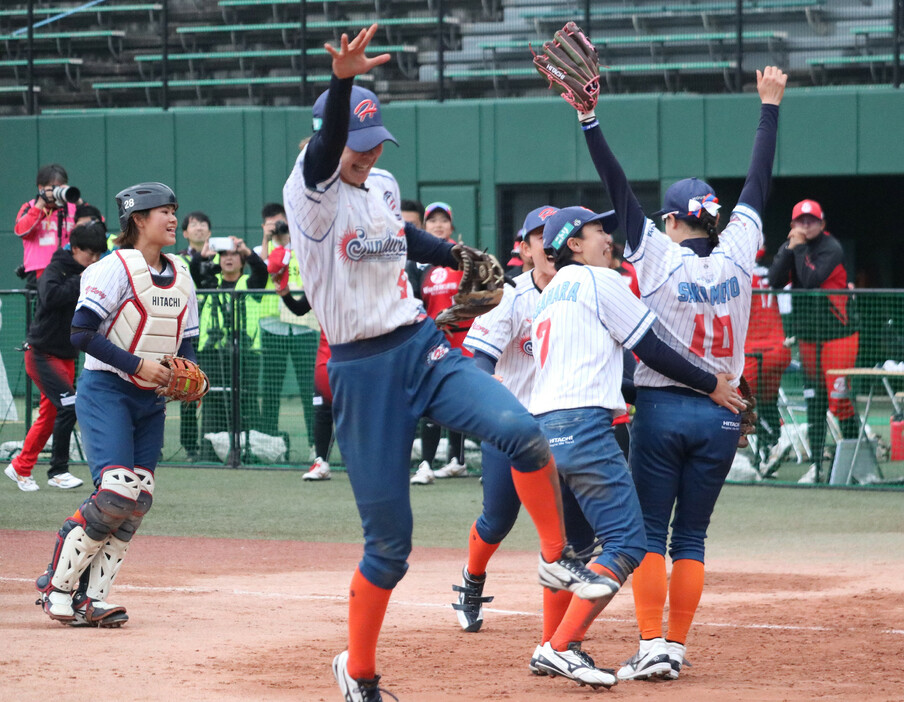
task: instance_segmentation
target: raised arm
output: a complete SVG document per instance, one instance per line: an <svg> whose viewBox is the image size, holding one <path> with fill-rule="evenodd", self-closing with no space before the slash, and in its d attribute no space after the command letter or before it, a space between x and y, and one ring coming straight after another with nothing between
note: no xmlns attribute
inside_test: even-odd
<svg viewBox="0 0 904 702"><path fill-rule="evenodd" d="M375 57L367 57L364 52L379 26L374 24L366 29L362 29L351 42L346 34L341 35L339 50L327 43L323 47L332 57L332 76L321 126L314 134L307 147L308 151L304 163L304 183L310 188L328 179L337 169L348 135L350 98L354 78L391 59L389 54L382 54Z"/></svg>
<svg viewBox="0 0 904 702"><path fill-rule="evenodd" d="M787 80L787 76L778 67L768 66L762 72L757 70L757 85L762 104L759 123L756 132L750 166L747 177L739 198L739 202L747 205L759 213L763 212L768 194L775 152L779 106L782 99Z"/></svg>

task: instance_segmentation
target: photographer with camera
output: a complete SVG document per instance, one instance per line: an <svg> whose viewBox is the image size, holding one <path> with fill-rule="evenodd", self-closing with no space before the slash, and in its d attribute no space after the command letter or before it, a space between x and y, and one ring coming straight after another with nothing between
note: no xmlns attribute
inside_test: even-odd
<svg viewBox="0 0 904 702"><path fill-rule="evenodd" d="M259 411L257 403L259 373L261 361L261 342L259 330L259 300L248 294L233 296L226 294L207 294L201 298L198 346L199 363L204 363L213 391L206 396L202 411L201 435L229 430L231 413L228 394L215 389L234 387L232 371L235 351L234 330L238 329L239 377L241 430L246 431L259 428ZM218 256L218 271L208 287L214 289L244 291L264 288L268 279L267 264L238 237L210 237L204 244ZM211 460L210 444L205 442L201 460ZM201 263L201 257L195 256L190 263L193 276ZM251 270L250 274L243 273L246 262Z"/></svg>
<svg viewBox="0 0 904 702"><path fill-rule="evenodd" d="M68 175L64 167L55 163L40 167L36 180L38 192L35 198L23 204L17 215L14 232L23 241L24 253L23 265L17 269L17 275L25 280L26 289L37 290L37 280L48 265L54 252L69 243L69 236L74 227L76 203L80 202L80 190L68 185Z"/></svg>
<svg viewBox="0 0 904 702"><path fill-rule="evenodd" d="M261 416L261 431L272 436L289 436L280 433L278 427L282 388L289 358L293 365L302 405L309 444L313 441L314 405L314 374L320 327L313 315L299 317L280 304L278 295L265 295L261 301L260 321L263 356L263 386ZM304 290L297 260L291 246L288 224L284 207L279 203L269 203L262 208L263 239L261 256L266 260L274 250L281 248L289 252L287 286L290 291L296 293ZM274 282L268 278L267 289L275 289Z"/></svg>

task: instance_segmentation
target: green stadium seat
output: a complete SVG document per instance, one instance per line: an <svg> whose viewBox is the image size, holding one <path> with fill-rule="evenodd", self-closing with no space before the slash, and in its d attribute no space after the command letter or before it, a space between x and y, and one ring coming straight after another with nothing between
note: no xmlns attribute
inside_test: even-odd
<svg viewBox="0 0 904 702"><path fill-rule="evenodd" d="M298 57L299 51L295 49L279 49L263 50L248 50L204 52L169 53L168 61L214 60L221 60L255 58L269 58ZM372 53L388 52L417 53L417 47L413 45L397 44L399 45L371 45L368 50ZM161 61L163 57L159 52L154 54L139 54L134 57L135 62L154 62ZM309 56L328 56L326 49L319 48L308 48L305 53Z"/></svg>
<svg viewBox="0 0 904 702"><path fill-rule="evenodd" d="M160 3L142 3L140 4L129 4L109 5L101 4L88 7L77 6L35 7L33 11L35 17L55 16L64 12L72 14L88 14L93 13L108 14L113 13L160 12L164 6ZM28 14L27 8L14 8L10 9L0 9L0 17L25 18Z"/></svg>
<svg viewBox="0 0 904 702"><path fill-rule="evenodd" d="M122 54L122 39L127 35L123 30L89 30L85 31L55 32L34 32L33 36L34 42L55 42L60 55L71 55L71 43L76 41L80 44L89 44L103 39L114 58ZM0 35L0 42L12 42L27 41L27 33L9 34Z"/></svg>
<svg viewBox="0 0 904 702"><path fill-rule="evenodd" d="M736 37L736 32L705 32L701 33L668 34L607 36L594 36L593 41L598 48L610 48L651 44L688 44L733 43ZM500 40L479 43L480 48L498 53L508 50L527 50L530 43L539 44L540 40ZM785 31L747 31L742 33L744 42L768 42L785 40L788 35Z"/></svg>

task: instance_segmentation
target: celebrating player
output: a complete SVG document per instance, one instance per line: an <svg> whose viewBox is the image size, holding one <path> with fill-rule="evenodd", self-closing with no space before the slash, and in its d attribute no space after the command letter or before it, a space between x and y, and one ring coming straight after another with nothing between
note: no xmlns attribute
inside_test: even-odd
<svg viewBox="0 0 904 702"><path fill-rule="evenodd" d="M116 197L122 233L116 241L121 249L90 266L81 277L81 292L72 322L71 343L87 354L78 386L76 410L87 458L96 490L60 528L48 571L37 579L44 611L54 620L75 625L117 627L129 620L124 607L106 602L131 540L152 503L155 469L163 443L166 398L154 391L168 385L173 372L155 359L176 353L191 360L195 356L189 338L198 334L197 300L188 268L180 258L161 253L163 247L175 244L177 200L172 190L162 183L142 183L121 191Z"/></svg>
<svg viewBox="0 0 904 702"><path fill-rule="evenodd" d="M540 582L593 599L606 595L610 587L575 558L565 542L557 472L548 445L535 421L510 392L451 347L413 296L404 271L406 258L457 268L459 255L475 265L491 263L488 256L468 247L444 242L401 220L398 185L391 173L374 168L386 141L396 141L382 123L379 101L373 93L353 85L353 78L389 60L389 54L366 58L364 51L377 29L376 23L350 40L342 34L340 48L324 45L333 58L331 88L317 99L313 112L316 132L302 150L283 190L292 240L303 278L315 292L310 302L333 348L328 368L337 433L364 530L364 555L351 581L349 608L349 647L333 661L333 671L346 700L381 700L376 671L376 644L391 592L406 571L411 546L412 518L409 490L409 458L418 420L425 414L451 428L473 434L498 446L509 457L518 494L536 524L541 541ZM461 403L462 397L481 397L481 403Z"/></svg>
<svg viewBox="0 0 904 702"><path fill-rule="evenodd" d="M589 627L646 554L646 541L640 507L624 456L616 440L611 420L626 411L621 389L623 347L632 349L647 366L702 392L731 413L744 406L730 384L731 376L703 371L661 342L652 330L656 317L630 290L622 277L611 268L611 234L619 222L613 211L599 215L582 207L567 207L546 220L542 236L546 252L555 257L556 274L541 295L530 327L536 376L529 407L549 440L563 482L569 488L603 550L589 567L612 583L612 595L589 603L572 597L555 631L535 650L530 666L534 671L567 678L582 684L608 687L617 683L614 671L597 668L580 646Z"/></svg>
<svg viewBox="0 0 904 702"><path fill-rule="evenodd" d="M719 204L712 187L695 177L679 181L666 190L664 208L652 216L663 218L664 234L644 215L591 110L578 114L594 164L612 199L627 236L626 259L636 267L642 299L658 317L652 329L681 356L713 372L740 376L744 363L744 347L751 302L751 271L763 240L761 217L768 191L775 148L778 112L787 78L779 68L769 67L756 75L762 107L750 167L739 200L721 237L717 234ZM736 451L741 427L737 417L697 392L666 377L646 363L640 363L634 378L637 389L636 413L632 428L631 467L644 518L648 553L634 573L633 590L641 640L639 650L618 673L619 678L678 677L684 657L686 640L703 588L704 542L712 511ZM674 515L669 551L673 564L670 582L666 577L665 553L673 507ZM667 596L669 601L668 632L662 637L662 617Z"/></svg>

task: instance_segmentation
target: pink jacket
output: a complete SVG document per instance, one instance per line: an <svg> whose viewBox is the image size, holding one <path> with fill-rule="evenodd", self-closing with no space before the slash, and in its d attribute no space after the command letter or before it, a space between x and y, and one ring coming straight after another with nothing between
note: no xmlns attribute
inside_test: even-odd
<svg viewBox="0 0 904 702"><path fill-rule="evenodd" d="M62 237L58 236L58 211L54 210L47 216L41 207L35 206L35 199L23 204L17 216L14 231L22 240L24 248L24 263L26 272L43 270L48 265L53 254L57 249L69 243L69 237L74 225L75 204L67 204L66 215L63 220Z"/></svg>

